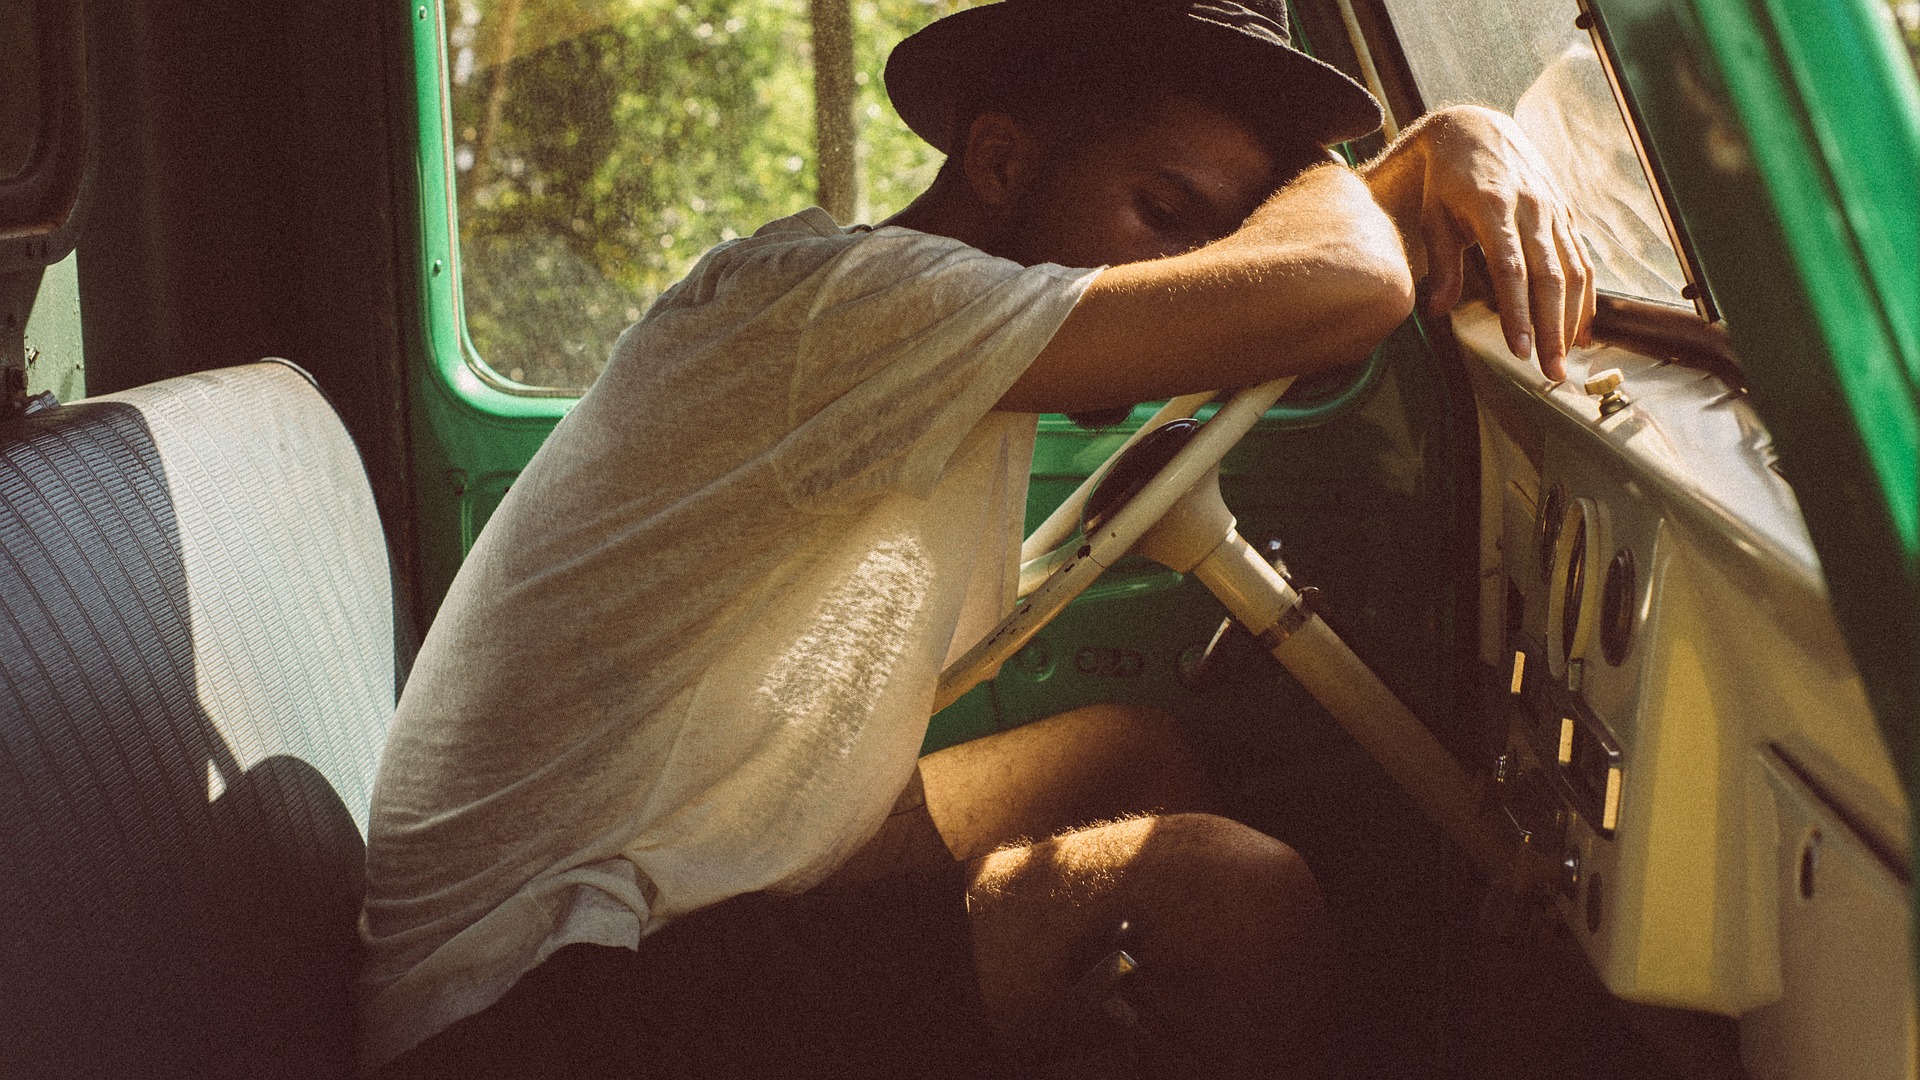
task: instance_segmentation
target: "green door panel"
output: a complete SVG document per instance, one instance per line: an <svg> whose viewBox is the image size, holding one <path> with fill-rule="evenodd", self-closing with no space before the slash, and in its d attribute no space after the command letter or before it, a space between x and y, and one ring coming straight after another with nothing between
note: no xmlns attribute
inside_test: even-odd
<svg viewBox="0 0 1920 1080"><path fill-rule="evenodd" d="M1907 773L1910 804L1920 806L1920 738L1920 457L1920 260L1920 198L1920 96L1913 71L1878 0L1588 0L1624 63L1621 67L1727 323L1756 402L1770 427L1822 561L1836 611L1868 689L1878 721Z"/></svg>
<svg viewBox="0 0 1920 1080"><path fill-rule="evenodd" d="M512 480L571 405L571 399L549 395L508 393L477 363L461 322L459 251L454 241L442 14L435 0L390 6L394 17L409 24L392 39L405 45L390 58L395 93L394 160L412 165L396 178L402 189L395 204L411 215L396 224L415 287L402 293L403 333L409 352L409 415L417 489L415 530L421 568L416 615L418 625L426 627L473 540Z"/></svg>

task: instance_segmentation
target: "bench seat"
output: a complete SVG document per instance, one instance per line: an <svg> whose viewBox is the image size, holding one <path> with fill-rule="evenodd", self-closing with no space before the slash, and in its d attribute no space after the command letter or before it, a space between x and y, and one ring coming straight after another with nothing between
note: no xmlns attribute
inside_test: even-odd
<svg viewBox="0 0 1920 1080"><path fill-rule="evenodd" d="M303 371L285 362L265 362L178 378L0 423L0 1019L0 1071L9 1077L339 1077L352 1075L351 1006L367 812L378 759L400 680L402 652L386 545L362 463L339 419Z"/></svg>

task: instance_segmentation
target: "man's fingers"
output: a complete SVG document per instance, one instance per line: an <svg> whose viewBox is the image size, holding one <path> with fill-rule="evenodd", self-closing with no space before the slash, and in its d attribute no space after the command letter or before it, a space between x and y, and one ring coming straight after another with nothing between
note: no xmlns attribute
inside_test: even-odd
<svg viewBox="0 0 1920 1080"><path fill-rule="evenodd" d="M1480 238L1499 312L1504 336L1510 350L1516 357L1524 359L1533 355L1534 334L1528 272L1528 259L1523 248L1521 235L1513 218L1510 214Z"/></svg>
<svg viewBox="0 0 1920 1080"><path fill-rule="evenodd" d="M1581 270L1583 281L1581 292L1582 305L1575 338L1580 347L1589 347L1593 344L1592 324L1597 312L1596 276L1579 228L1577 215L1569 208L1569 231L1572 238L1574 252Z"/></svg>
<svg viewBox="0 0 1920 1080"><path fill-rule="evenodd" d="M1458 302L1462 283L1458 258L1464 247L1478 243L1484 253L1507 347L1523 360L1537 357L1542 371L1552 379L1564 379L1566 353L1577 345L1590 344L1595 302L1594 272L1578 231L1578 221L1547 166L1511 119L1481 108L1464 106L1440 111L1420 129L1428 154L1423 225L1427 240L1428 312L1438 314Z"/></svg>
<svg viewBox="0 0 1920 1080"><path fill-rule="evenodd" d="M1592 286L1590 271L1584 261L1579 238L1573 231L1570 215L1556 214L1553 231L1558 259L1566 274L1563 328L1564 340L1568 349L1587 343L1583 340L1587 329L1586 310Z"/></svg>
<svg viewBox="0 0 1920 1080"><path fill-rule="evenodd" d="M1526 264L1526 281L1535 343L1540 366L1551 379L1564 379L1564 362L1568 341L1566 323L1568 282L1554 228L1556 208L1535 198L1521 199L1516 214L1516 224L1520 232Z"/></svg>

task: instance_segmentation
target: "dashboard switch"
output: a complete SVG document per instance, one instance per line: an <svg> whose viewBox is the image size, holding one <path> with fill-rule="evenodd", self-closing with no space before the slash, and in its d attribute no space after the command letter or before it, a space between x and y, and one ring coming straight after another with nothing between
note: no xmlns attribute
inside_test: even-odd
<svg viewBox="0 0 1920 1080"><path fill-rule="evenodd" d="M1599 398L1599 412L1603 418L1614 414L1625 408L1631 402L1619 392L1623 382L1623 373L1617 368L1609 368L1592 374L1583 384L1586 394Z"/></svg>

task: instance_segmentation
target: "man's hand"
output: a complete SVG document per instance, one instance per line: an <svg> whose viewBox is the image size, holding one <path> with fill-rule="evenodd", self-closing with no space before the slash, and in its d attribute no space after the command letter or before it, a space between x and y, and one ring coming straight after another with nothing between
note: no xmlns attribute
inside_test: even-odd
<svg viewBox="0 0 1920 1080"><path fill-rule="evenodd" d="M1460 301L1465 250L1478 243L1488 264L1506 341L1514 355L1525 358L1537 349L1542 372L1556 380L1565 378L1564 360L1569 346L1590 344L1590 325L1595 309L1593 272L1576 229L1574 215L1549 170L1510 117L1479 106L1455 106L1425 116L1361 172L1376 200L1398 226L1414 278L1429 277L1428 312L1438 317Z"/></svg>

